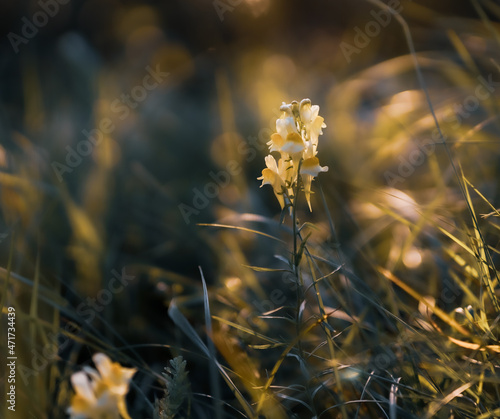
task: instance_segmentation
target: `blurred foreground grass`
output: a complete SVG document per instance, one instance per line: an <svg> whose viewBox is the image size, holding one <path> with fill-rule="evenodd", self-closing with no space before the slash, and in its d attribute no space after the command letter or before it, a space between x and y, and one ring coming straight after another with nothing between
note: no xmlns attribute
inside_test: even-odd
<svg viewBox="0 0 500 419"><path fill-rule="evenodd" d="M165 18L161 6L127 5L103 6L103 16L113 17L110 37L100 35L104 45L82 34L85 28L64 33L40 55L28 48L18 56L21 101L3 99L5 113L0 151L0 280L3 332L9 306L16 309L17 400L15 417L2 402L4 417L63 418L72 393L69 378L97 352L105 352L115 361L137 368L127 400L132 418L151 418L155 399L182 389L176 417L359 418L500 418L500 285L498 281L500 180L499 123L500 50L499 7L492 1L467 2L474 16L440 12L424 2L402 2L402 16L409 21L416 55L412 55L396 19L348 60L339 45L353 42L356 31L372 21L376 3L359 2L360 10L346 8L337 29L331 28L316 2L311 10L248 1L226 15L221 23L211 4L209 12L223 30L207 33L215 47L195 50L190 37ZM313 183L313 214L302 201L297 210L304 240L301 268L304 284L302 295L290 275L293 232L289 215L282 220L271 190L258 188L266 147L281 103L305 97L320 105L327 127L320 146L321 162L331 168ZM318 17L318 28L297 25L297 34L284 33L290 21L300 22L302 11ZM114 57L103 59L113 42L121 46ZM90 136L98 143L87 153L83 141ZM2 333L1 356L7 358L7 336ZM257 42L249 41L236 24L248 29ZM225 29L234 37L224 43ZM80 4L83 15L93 8ZM259 30L276 42L271 46ZM417 76L416 59L425 86ZM188 23L193 11L183 10Z"/></svg>

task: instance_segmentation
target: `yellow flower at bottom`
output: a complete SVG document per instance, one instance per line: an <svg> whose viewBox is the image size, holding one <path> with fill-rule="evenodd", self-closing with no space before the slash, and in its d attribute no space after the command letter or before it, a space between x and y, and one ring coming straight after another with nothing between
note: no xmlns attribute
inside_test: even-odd
<svg viewBox="0 0 500 419"><path fill-rule="evenodd" d="M129 386L132 377L137 370L134 368L128 368L122 367L118 362L111 362L109 357L102 353L98 353L93 356L93 360L101 376L103 381L113 394L125 396L128 392Z"/></svg>
<svg viewBox="0 0 500 419"><path fill-rule="evenodd" d="M127 368L123 367L118 363L113 363L105 354L100 353L93 355L93 360L98 370L88 367L84 367L84 372L79 372L75 373L71 376L71 380L75 393L71 400L71 404L67 411L71 419L119 419L120 416L126 419L131 419L126 408L125 397L128 392L131 379L137 370L133 368Z"/></svg>

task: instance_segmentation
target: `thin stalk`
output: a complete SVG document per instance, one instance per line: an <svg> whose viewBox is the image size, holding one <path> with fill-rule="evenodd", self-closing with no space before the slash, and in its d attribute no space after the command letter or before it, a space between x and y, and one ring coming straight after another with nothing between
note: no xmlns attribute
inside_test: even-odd
<svg viewBox="0 0 500 419"><path fill-rule="evenodd" d="M304 297L303 293L304 285L302 277L300 273L300 260L298 252L298 241L300 238L300 233L297 228L297 214L298 198L300 194L301 183L300 168L301 170L302 159L300 159L297 171L297 179L294 192L294 197L292 205L293 241L293 270L296 281L296 324L297 346L301 360L305 360L305 355L301 341L301 327L300 308ZM314 411L314 402L309 390L308 386L306 386L308 399L309 397L310 405Z"/></svg>
<svg viewBox="0 0 500 419"><path fill-rule="evenodd" d="M300 318L300 308L302 300L303 283L299 267L300 262L298 252L298 237L299 233L297 230L297 212L298 198L300 194L300 185L301 181L300 172L301 162L300 160L298 170L297 179L292 206L293 250L293 271L295 276L297 288L296 289L297 304L296 311L296 320L297 336L299 336L301 323ZM299 339L298 344L300 355L303 359L303 352L301 343Z"/></svg>

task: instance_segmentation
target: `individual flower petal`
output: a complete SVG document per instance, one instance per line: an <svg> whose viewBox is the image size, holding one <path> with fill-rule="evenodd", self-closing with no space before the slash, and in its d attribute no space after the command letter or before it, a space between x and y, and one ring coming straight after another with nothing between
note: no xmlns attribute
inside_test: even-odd
<svg viewBox="0 0 500 419"><path fill-rule="evenodd" d="M273 172L277 174L279 173L278 166L278 165L275 158L271 155L269 155L265 157L265 159L266 167L273 171Z"/></svg>
<svg viewBox="0 0 500 419"><path fill-rule="evenodd" d="M282 146L285 144L285 140L281 135L277 133L273 133L271 136L271 140L266 144L269 146L269 150L270 152L277 151L281 151Z"/></svg>
<svg viewBox="0 0 500 419"><path fill-rule="evenodd" d="M303 153L302 156L303 159L308 159L314 157L317 153L317 148L313 143L312 141L308 140L309 141L305 141L305 148Z"/></svg>
<svg viewBox="0 0 500 419"><path fill-rule="evenodd" d="M108 376L111 372L111 370L112 362L108 356L102 353L96 353L92 358L97 369L100 374L103 378Z"/></svg>
<svg viewBox="0 0 500 419"><path fill-rule="evenodd" d="M319 165L319 161L317 157L312 157L307 159L303 160L301 167L300 173L303 174L311 175L311 176L315 177L321 172L327 172L329 167L325 166L323 167Z"/></svg>
<svg viewBox="0 0 500 419"><path fill-rule="evenodd" d="M284 112L288 116L292 116L292 104L288 104L284 102L282 102L282 104L280 107L280 111Z"/></svg>
<svg viewBox="0 0 500 419"><path fill-rule="evenodd" d="M273 188L274 193L279 203L280 203L281 209L283 209L285 204L284 202L283 189L283 185L281 177L276 173L268 168L262 169L262 176L256 179L262 180L261 188L266 184L270 184Z"/></svg>
<svg viewBox="0 0 500 419"><path fill-rule="evenodd" d="M127 368L123 367L118 363L113 363L108 356L102 353L98 353L93 356L93 360L103 380L111 392L118 395L123 396L127 394L131 379L137 370L134 368Z"/></svg>
<svg viewBox="0 0 500 419"><path fill-rule="evenodd" d="M324 122L324 118L320 116L316 116L316 118L311 122L311 126L310 127L311 131L317 132L319 135L323 135L322 128L326 128L326 124Z"/></svg>
<svg viewBox="0 0 500 419"><path fill-rule="evenodd" d="M319 116L317 116L311 123L308 127L309 131L309 136L315 147L317 147L318 141L318 137L323 134L322 128L326 128L326 124L324 122L324 118Z"/></svg>
<svg viewBox="0 0 500 419"><path fill-rule="evenodd" d="M301 153L304 150L305 146L304 142L302 138L298 133L294 132L288 134L285 142L281 148L281 152L282 151L289 154Z"/></svg>
<svg viewBox="0 0 500 419"><path fill-rule="evenodd" d="M119 399L117 403L118 410L120 414L123 419L132 419L128 413L126 405L125 398L123 397Z"/></svg>
<svg viewBox="0 0 500 419"><path fill-rule="evenodd" d="M286 139L287 135L294 132L297 133L297 129L295 121L295 119L291 116L287 117L284 117L277 119L276 124L276 128L277 132L281 137Z"/></svg>
<svg viewBox="0 0 500 419"><path fill-rule="evenodd" d="M66 410L71 419L100 419L104 417L112 419L120 419L119 410L115 396L105 391L105 387L100 379L97 382L92 380L83 372L79 372L72 375L71 380L75 393L72 398L70 407Z"/></svg>
<svg viewBox="0 0 500 419"><path fill-rule="evenodd" d="M319 106L317 105L311 105L311 103L310 99L303 99L300 104L300 116L302 121L306 127L313 122L316 117L318 116L319 110Z"/></svg>
<svg viewBox="0 0 500 419"><path fill-rule="evenodd" d="M256 179L263 181L260 187L261 187L267 184L273 185L274 184L276 179L274 178L277 176L275 172L268 168L266 168L262 170L262 175Z"/></svg>
<svg viewBox="0 0 500 419"><path fill-rule="evenodd" d="M89 402L95 402L96 398L94 394L93 387L89 378L84 372L78 372L71 375L71 382L76 394L81 398Z"/></svg>

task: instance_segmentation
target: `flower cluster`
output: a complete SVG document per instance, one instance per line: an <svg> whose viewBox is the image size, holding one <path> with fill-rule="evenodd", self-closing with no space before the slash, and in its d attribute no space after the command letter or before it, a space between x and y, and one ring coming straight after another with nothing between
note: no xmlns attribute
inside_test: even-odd
<svg viewBox="0 0 500 419"><path fill-rule="evenodd" d="M131 419L126 408L125 397L128 392L130 380L135 373L136 369L123 367L118 363L111 362L107 355L100 353L96 353L92 358L98 370L86 366L83 371L72 374L71 380L75 393L71 400L71 404L67 411L71 419L120 419L120 416L126 419Z"/></svg>
<svg viewBox="0 0 500 419"><path fill-rule="evenodd" d="M289 104L283 103L279 110L283 113L276 122L276 133L272 134L268 144L270 152L279 152L280 156L278 160L271 154L265 158L266 167L262 172L262 176L258 178L262 183L261 187L266 184L271 184L282 209L287 205L293 205L298 184L302 186L309 208L312 212L310 198L312 181L319 173L328 171L328 167L320 165L317 157L318 137L323 133L321 128L325 128L324 118L318 115L319 105L311 105L310 99L304 99L300 102L294 101Z"/></svg>

